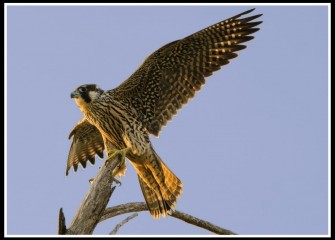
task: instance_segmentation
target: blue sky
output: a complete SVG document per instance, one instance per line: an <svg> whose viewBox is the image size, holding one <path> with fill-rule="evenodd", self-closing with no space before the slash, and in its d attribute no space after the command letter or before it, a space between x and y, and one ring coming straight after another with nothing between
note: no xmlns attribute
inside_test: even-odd
<svg viewBox="0 0 335 240"><path fill-rule="evenodd" d="M7 234L57 235L58 208L63 208L68 226L89 187L88 179L95 176L102 161L97 159L96 165L79 170L76 174L72 171L65 177L66 160L71 142L67 138L70 131L82 115L70 96L70 92L80 84L95 83L105 90L116 87L131 75L149 54L167 43L187 36L206 27L251 8L257 7L253 14L262 13L260 30L236 59L207 79L206 84L193 100L183 107L157 138L150 138L158 154L183 182L184 190L176 209L206 220L240 234L328 234L328 6L244 6L213 6L7 6L7 180ZM203 235L212 233L169 217L156 221L146 211L119 229L119 234L180 234ZM144 201L134 169L128 162L127 176L122 179L122 186L116 188L109 206L138 201ZM93 234L108 234L126 215L100 223Z"/></svg>

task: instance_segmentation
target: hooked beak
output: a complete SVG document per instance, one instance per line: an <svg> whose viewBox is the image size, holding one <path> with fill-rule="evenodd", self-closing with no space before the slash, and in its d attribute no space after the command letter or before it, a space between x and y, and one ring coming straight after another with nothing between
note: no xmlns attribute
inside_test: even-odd
<svg viewBox="0 0 335 240"><path fill-rule="evenodd" d="M71 92L71 96L70 94L71 98L76 98L80 97L80 94L76 91Z"/></svg>

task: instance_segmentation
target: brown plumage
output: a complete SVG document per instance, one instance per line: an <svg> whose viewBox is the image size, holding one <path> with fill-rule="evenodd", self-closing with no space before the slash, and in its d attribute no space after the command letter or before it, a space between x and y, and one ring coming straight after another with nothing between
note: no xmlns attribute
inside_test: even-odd
<svg viewBox="0 0 335 240"><path fill-rule="evenodd" d="M157 136L162 128L190 98L192 98L205 82L205 78L237 56L236 52L247 47L241 44L254 38L249 35L259 30L256 26L262 22L252 22L261 14L245 18L239 18L255 9L252 9L206 28L183 39L172 42L162 47L149 56L139 68L125 81L118 87L112 90L104 91L94 84L88 84L78 87L71 95L84 115L84 119L80 121L70 134L73 138L68 160L66 174L73 165L75 172L79 163L85 168L87 160L94 164L94 157L97 153L101 158L104 148L109 154L116 150L129 149L126 156L137 171L141 188L151 214L154 218L159 218L160 215L165 216L174 210L177 200L182 191L182 183L163 162L154 150L149 139L149 134Z"/></svg>
<svg viewBox="0 0 335 240"><path fill-rule="evenodd" d="M96 153L100 158L103 158L104 145L102 137L100 133L96 127L90 123L84 118L78 122L69 135L69 140L73 135L73 140L71 145L67 163L66 174L67 176L69 169L73 166L75 172L77 170L79 162L85 169L86 163L88 160L91 164L95 164L95 157Z"/></svg>

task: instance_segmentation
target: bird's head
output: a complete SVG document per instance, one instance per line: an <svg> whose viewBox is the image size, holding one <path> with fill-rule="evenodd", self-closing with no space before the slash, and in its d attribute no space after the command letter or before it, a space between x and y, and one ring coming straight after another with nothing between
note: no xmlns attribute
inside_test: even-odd
<svg viewBox="0 0 335 240"><path fill-rule="evenodd" d="M70 96L75 99L76 104L81 108L84 107L98 99L104 91L97 86L96 84L86 84L80 86L73 91Z"/></svg>

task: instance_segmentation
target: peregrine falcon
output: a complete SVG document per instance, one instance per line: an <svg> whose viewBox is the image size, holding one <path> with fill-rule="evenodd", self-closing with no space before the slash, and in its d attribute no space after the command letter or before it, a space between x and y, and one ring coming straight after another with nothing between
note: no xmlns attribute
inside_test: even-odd
<svg viewBox="0 0 335 240"><path fill-rule="evenodd" d="M241 18L241 16L248 14L255 9L251 9L199 31L187 37L170 43L160 48L145 59L142 65L125 81L115 89L103 90L95 84L87 84L79 86L71 94L84 116L77 124L71 132L69 138L74 137L68 157L66 175L71 167L76 171L79 163L85 168L87 161L95 164L95 154L103 159L103 150L107 152L108 160L116 154L122 153L123 159L127 158L136 170L141 188L149 210L154 219L171 214L182 192L182 183L179 179L167 166L155 151L149 139L149 135L158 136L161 129L177 112L205 83L205 79L224 65L228 64L230 60L238 56L236 52L245 48L242 44L254 38L252 34L260 29L255 27L263 22L254 20L263 14ZM117 174L121 175L124 171L125 165L123 160L124 167Z"/></svg>

